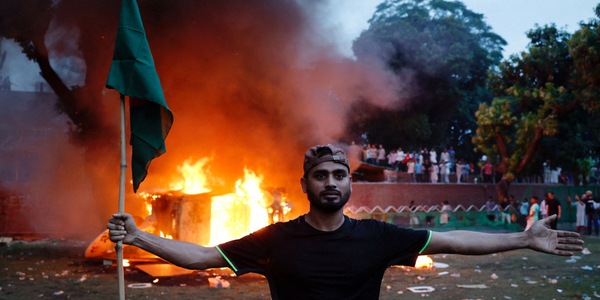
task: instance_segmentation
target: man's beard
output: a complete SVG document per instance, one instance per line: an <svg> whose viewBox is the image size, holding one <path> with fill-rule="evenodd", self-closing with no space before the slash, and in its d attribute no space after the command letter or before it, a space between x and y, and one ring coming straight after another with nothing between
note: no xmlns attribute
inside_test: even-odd
<svg viewBox="0 0 600 300"><path fill-rule="evenodd" d="M309 189L307 192L308 199L311 204L311 206L323 212L328 213L333 213L343 208L343 207L349 200L351 193L351 189L346 193L341 193L340 197L340 201L338 202L321 201L320 197L314 193Z"/></svg>

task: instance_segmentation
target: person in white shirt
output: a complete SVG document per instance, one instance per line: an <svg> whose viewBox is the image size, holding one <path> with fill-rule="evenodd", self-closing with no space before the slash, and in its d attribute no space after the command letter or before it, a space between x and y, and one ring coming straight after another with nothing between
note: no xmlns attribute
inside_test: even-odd
<svg viewBox="0 0 600 300"><path fill-rule="evenodd" d="M450 155L446 148L445 148L441 154L440 155L440 159L441 161L445 161L446 163L450 162Z"/></svg>
<svg viewBox="0 0 600 300"><path fill-rule="evenodd" d="M463 166L462 161L458 161L456 164L456 173L457 183L460 183L463 171Z"/></svg>
<svg viewBox="0 0 600 300"><path fill-rule="evenodd" d="M432 148L430 152L429 151L430 156L430 160L433 165L433 163L437 164L438 160L437 162L437 154L433 148Z"/></svg>
<svg viewBox="0 0 600 300"><path fill-rule="evenodd" d="M441 209L440 222L440 224L447 224L449 219L448 211L449 213L451 210L451 208L448 201L443 201L442 203L443 205Z"/></svg>
<svg viewBox="0 0 600 300"><path fill-rule="evenodd" d="M544 195L544 199L541 202L539 206L539 211L542 219L547 217L547 209L546 200L548 196L546 195Z"/></svg>
<svg viewBox="0 0 600 300"><path fill-rule="evenodd" d="M443 160L442 159L439 165L440 171L440 182L444 183L448 183L448 166L447 161Z"/></svg>
<svg viewBox="0 0 600 300"><path fill-rule="evenodd" d="M585 201L587 200L587 196L584 194L580 199L578 195L575 196L577 202L572 203L571 197L569 195L568 200L568 201L571 205L576 207L576 232L579 233L580 229L583 228L583 233L585 233L587 229L587 223L585 211Z"/></svg>
<svg viewBox="0 0 600 300"><path fill-rule="evenodd" d="M408 181L412 183L416 183L415 168L415 159L413 158L412 160L411 158L407 164Z"/></svg>
<svg viewBox="0 0 600 300"><path fill-rule="evenodd" d="M438 181L438 179L439 167L437 163L432 163L432 169L430 175L431 184L432 183L437 183Z"/></svg>
<svg viewBox="0 0 600 300"><path fill-rule="evenodd" d="M388 162L389 166L390 166L395 169L396 167L396 163L397 155L396 150L392 150L388 155Z"/></svg>

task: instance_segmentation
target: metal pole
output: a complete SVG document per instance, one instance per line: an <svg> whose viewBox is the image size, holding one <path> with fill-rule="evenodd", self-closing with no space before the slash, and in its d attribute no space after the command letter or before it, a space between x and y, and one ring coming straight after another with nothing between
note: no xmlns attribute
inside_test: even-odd
<svg viewBox="0 0 600 300"><path fill-rule="evenodd" d="M126 159L125 116L125 95L120 94L120 98L121 136L121 153L120 176L119 197L119 201L118 212L123 214L124 210L124 202L125 180L125 174L127 166ZM125 300L124 278L123 259L123 245L122 241L118 241L116 246L117 256L117 270L119 285L118 283L119 291L119 300Z"/></svg>

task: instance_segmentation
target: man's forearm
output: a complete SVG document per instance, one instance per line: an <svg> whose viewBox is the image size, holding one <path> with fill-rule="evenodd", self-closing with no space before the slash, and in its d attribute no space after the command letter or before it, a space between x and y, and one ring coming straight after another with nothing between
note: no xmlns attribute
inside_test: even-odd
<svg viewBox="0 0 600 300"><path fill-rule="evenodd" d="M432 241L425 251L430 254L437 253L462 254L469 255L481 255L512 250L529 247L529 238L526 232L502 234L492 234L469 231L464 231L458 230L443 233L433 232Z"/></svg>
<svg viewBox="0 0 600 300"><path fill-rule="evenodd" d="M204 269L216 266L208 266L206 262L207 254L207 248L195 244L162 238L146 232L141 231L134 240L133 245L156 255L178 266L190 269Z"/></svg>

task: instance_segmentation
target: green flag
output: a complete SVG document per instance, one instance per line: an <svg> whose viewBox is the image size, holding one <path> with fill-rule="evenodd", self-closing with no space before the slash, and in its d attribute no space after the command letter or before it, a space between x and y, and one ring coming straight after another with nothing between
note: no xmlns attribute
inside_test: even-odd
<svg viewBox="0 0 600 300"><path fill-rule="evenodd" d="M173 116L165 101L162 89L145 33L136 0L122 0L118 29L112 63L106 85L107 88L115 89L120 93L130 97L130 113L132 156L133 187L136 192L140 184L146 177L151 160L163 154L166 150L164 141L173 123Z"/></svg>

